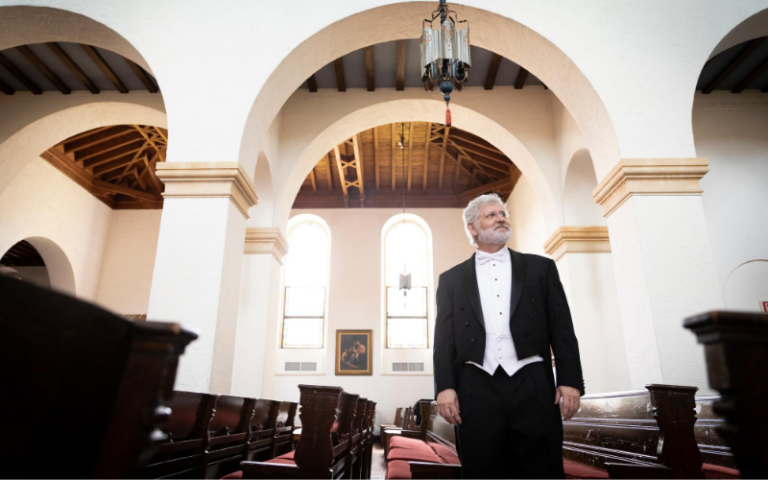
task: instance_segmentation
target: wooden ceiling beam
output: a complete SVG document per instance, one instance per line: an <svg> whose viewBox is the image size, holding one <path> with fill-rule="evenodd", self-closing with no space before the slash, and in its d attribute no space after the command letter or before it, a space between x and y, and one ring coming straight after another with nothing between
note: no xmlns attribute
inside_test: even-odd
<svg viewBox="0 0 768 480"><path fill-rule="evenodd" d="M161 158L158 150L155 154L151 160L147 160L147 156L143 157L143 160L145 164L145 172L147 172L158 194L161 194L163 191L163 184L159 179L156 174L156 165L160 158Z"/></svg>
<svg viewBox="0 0 768 480"><path fill-rule="evenodd" d="M405 71L405 58L406 40L398 40L396 43L396 91L404 91Z"/></svg>
<svg viewBox="0 0 768 480"><path fill-rule="evenodd" d="M80 44L83 49L95 63L100 70L104 73L119 92L124 94L129 92L127 88L97 50L92 46L84 44Z"/></svg>
<svg viewBox="0 0 768 480"><path fill-rule="evenodd" d="M516 89L523 89L523 88L528 77L529 73L526 69L521 66L516 79L514 87Z"/></svg>
<svg viewBox="0 0 768 480"><path fill-rule="evenodd" d="M713 79L707 86L702 89L702 94L709 94L713 91L729 76L764 42L767 37L763 37L752 40L738 53Z"/></svg>
<svg viewBox="0 0 768 480"><path fill-rule="evenodd" d="M119 166L124 169L120 173L112 176L108 179L111 182L118 183L131 171L131 167L134 167L135 164L140 161L143 156L146 156L146 149L142 149L135 153L132 159L126 163ZM109 165L108 169L105 168L106 171L102 171L101 174L95 169L93 170L94 176L103 180L107 180L106 178L99 178L107 171L111 171L114 167Z"/></svg>
<svg viewBox="0 0 768 480"><path fill-rule="evenodd" d="M341 160L341 156L338 145L335 145L334 150L335 161L339 176L345 203L345 207L348 207L348 202L349 198L345 176L345 171Z"/></svg>
<svg viewBox="0 0 768 480"><path fill-rule="evenodd" d="M504 156L503 152L494 147L490 145L486 145L479 142L474 141L461 135L454 131L451 137L453 141L459 140L463 142L474 146L479 147L502 156Z"/></svg>
<svg viewBox="0 0 768 480"><path fill-rule="evenodd" d="M333 192L332 170L331 162L330 158L330 154L329 152L326 156L327 166L326 173L328 189L329 192Z"/></svg>
<svg viewBox="0 0 768 480"><path fill-rule="evenodd" d="M448 136L450 132L450 128L449 126L444 129L443 145L442 143L441 155L438 180L438 191L442 193L443 185L444 169L446 152L447 142Z"/></svg>
<svg viewBox="0 0 768 480"><path fill-rule="evenodd" d="M487 193L494 192L500 192L505 193L511 188L511 177L506 176L499 180L476 187L462 192L458 195L460 203L467 203L477 196Z"/></svg>
<svg viewBox="0 0 768 480"><path fill-rule="evenodd" d="M371 92L375 91L375 74L374 57L373 46L369 46L364 48L364 57L366 76L366 81L367 91Z"/></svg>
<svg viewBox="0 0 768 480"><path fill-rule="evenodd" d="M13 76L35 95L41 95L43 90L31 80L12 63L4 54L0 53L0 64Z"/></svg>
<svg viewBox="0 0 768 480"><path fill-rule="evenodd" d="M71 94L71 90L34 52L29 46L25 45L17 46L17 50L48 80L63 94Z"/></svg>
<svg viewBox="0 0 768 480"><path fill-rule="evenodd" d="M129 59L125 58L128 65L144 86L148 92L153 93L158 93L159 89L150 76L142 67Z"/></svg>
<svg viewBox="0 0 768 480"><path fill-rule="evenodd" d="M161 133L159 128L148 126L133 125L132 127L142 135L151 146L157 150L160 154L162 161L166 161L165 160L164 152L167 147L167 138ZM153 138L153 135L158 135L166 140L162 143L157 143L156 138Z"/></svg>
<svg viewBox="0 0 768 480"><path fill-rule="evenodd" d="M415 122L410 122L409 131L408 150L407 173L407 192L411 191L412 182L413 150L414 126Z"/></svg>
<svg viewBox="0 0 768 480"><path fill-rule="evenodd" d="M118 185L99 180L94 180L93 187L93 191L102 192L105 194L120 194L132 197L137 199L141 199L151 201L158 201L158 196L156 195L136 190L120 185Z"/></svg>
<svg viewBox="0 0 768 480"><path fill-rule="evenodd" d="M6 95L12 95L15 93L14 92L13 88L1 80L0 81L0 91L1 91Z"/></svg>
<svg viewBox="0 0 768 480"><path fill-rule="evenodd" d="M502 58L502 56L494 53L486 76L485 84L484 86L485 90L492 90L493 86L494 86L497 75Z"/></svg>
<svg viewBox="0 0 768 480"><path fill-rule="evenodd" d="M317 184L314 169L313 167L310 171L310 179L313 191L313 193L317 193Z"/></svg>
<svg viewBox="0 0 768 480"><path fill-rule="evenodd" d="M465 148L455 143L452 138L448 138L448 144L453 147L463 156L471 160L472 162L480 167L486 167L502 173L506 175L509 163L497 159ZM477 155L484 158L482 161L473 155ZM483 173L488 173L483 170Z"/></svg>
<svg viewBox="0 0 768 480"><path fill-rule="evenodd" d="M83 164L83 168L92 171L96 167L110 162L117 159L140 151L146 148L146 142L137 147L129 146L114 150L107 155L103 155L90 159Z"/></svg>
<svg viewBox="0 0 768 480"><path fill-rule="evenodd" d="M74 159L79 165L84 165L86 161L91 160L98 157L102 157L106 154L123 148L125 150L130 150L133 148L124 148L130 146L137 147L140 141L142 147L146 145L145 140L141 137L130 137L128 138L118 138L106 143L105 147L100 148L102 144L98 144L90 148L75 153Z"/></svg>
<svg viewBox="0 0 768 480"><path fill-rule="evenodd" d="M74 137L67 140L63 143L65 153L71 153L79 151L124 135L132 131L130 128L123 126L109 126Z"/></svg>
<svg viewBox="0 0 768 480"><path fill-rule="evenodd" d="M428 178L429 152L430 140L431 135L432 122L427 123L426 135L424 159L423 179L422 186L422 192L426 192L427 188Z"/></svg>
<svg viewBox="0 0 768 480"><path fill-rule="evenodd" d="M352 138L352 143L354 159L354 165L356 169L357 177L357 184L360 194L361 207L364 207L365 198L365 194L363 170L363 164L362 149L361 147L362 143L359 133Z"/></svg>
<svg viewBox="0 0 768 480"><path fill-rule="evenodd" d="M337 86L339 92L346 92L346 84L344 71L343 60L342 58L337 58L339 59L334 60L334 69L336 78Z"/></svg>
<svg viewBox="0 0 768 480"><path fill-rule="evenodd" d="M85 73L80 67L67 53L58 43L54 42L45 43L49 48L59 59L78 79L92 94L99 94L100 90Z"/></svg>
<svg viewBox="0 0 768 480"><path fill-rule="evenodd" d="M314 93L318 92L318 88L315 76L313 73L307 80L307 85L309 92Z"/></svg>
<svg viewBox="0 0 768 480"><path fill-rule="evenodd" d="M768 57L767 57L745 77L732 89L732 93L740 93L750 85L768 69Z"/></svg>
<svg viewBox="0 0 768 480"><path fill-rule="evenodd" d="M380 190L380 170L379 147L378 128L374 126L373 131L374 145L374 161L375 179L376 191L379 192Z"/></svg>

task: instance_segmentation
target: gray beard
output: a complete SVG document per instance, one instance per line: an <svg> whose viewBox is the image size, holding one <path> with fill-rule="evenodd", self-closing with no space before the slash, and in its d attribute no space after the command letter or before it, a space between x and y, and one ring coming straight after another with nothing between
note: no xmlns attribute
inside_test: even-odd
<svg viewBox="0 0 768 480"><path fill-rule="evenodd" d="M511 237L511 228L507 227L506 231L496 231L497 226L495 225L489 229L483 230L478 228L478 235L477 240L480 242L490 244L502 245L507 243Z"/></svg>

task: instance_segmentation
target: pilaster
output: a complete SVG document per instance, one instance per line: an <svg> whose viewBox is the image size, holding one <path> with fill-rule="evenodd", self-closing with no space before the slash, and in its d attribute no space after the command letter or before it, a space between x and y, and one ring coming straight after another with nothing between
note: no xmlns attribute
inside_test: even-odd
<svg viewBox="0 0 768 480"><path fill-rule="evenodd" d="M262 227L258 228L246 228L244 254L270 254L282 265L284 256L288 253L288 241L279 228L273 227Z"/></svg>
<svg viewBox="0 0 768 480"><path fill-rule="evenodd" d="M608 228L604 226L586 227L572 227L564 226L557 229L546 242L544 246L545 253L557 261L567 253L610 253L610 245L608 232Z"/></svg>

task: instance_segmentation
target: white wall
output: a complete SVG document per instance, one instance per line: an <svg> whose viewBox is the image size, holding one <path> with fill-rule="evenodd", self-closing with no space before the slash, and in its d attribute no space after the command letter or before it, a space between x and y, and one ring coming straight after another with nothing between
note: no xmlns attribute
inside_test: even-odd
<svg viewBox="0 0 768 480"><path fill-rule="evenodd" d="M383 332L382 324L381 232L386 221L400 212L396 209L312 209L308 210L293 210L292 215L307 213L317 215L327 222L331 231L331 262L328 325L325 354L325 370L322 375L281 374L265 380L265 385L273 381L272 398L299 400L299 391L297 385L303 383L341 386L346 390L377 401L377 424L381 421L392 421L396 407L411 405L421 398L434 398L433 375L414 374L382 375ZM464 234L460 209L408 209L408 213L418 215L429 224L433 240L434 285L436 286L439 274L470 257L474 251ZM335 334L338 329L373 329L373 376L336 376L334 372L335 350ZM280 370L280 362L311 356L311 352L278 349L276 371ZM432 354L431 350L409 351L414 361L424 361L431 368ZM434 295L430 300L430 344L433 336ZM277 345L280 331L270 340ZM264 377L270 377L274 374L267 370Z"/></svg>
<svg viewBox="0 0 768 480"><path fill-rule="evenodd" d="M521 176L507 202L508 209L510 213L509 219L512 229L512 234L509 244L510 248L520 252L544 255L544 244L552 232L547 232L544 218L541 212L536 194L528 182L525 176Z"/></svg>
<svg viewBox="0 0 768 480"><path fill-rule="evenodd" d="M17 242L30 237L43 237L55 243L66 254L74 274L76 296L92 301L96 299L100 273L102 256L105 246L112 210L41 158L36 157L19 172L7 188L0 192L0 251L5 252Z"/></svg>
<svg viewBox="0 0 768 480"><path fill-rule="evenodd" d="M727 92L715 92L708 96L697 94L693 115L694 131L697 155L709 158L710 172L700 181L704 192L702 197L707 225L716 263L718 279L723 290L726 308L757 311L761 300L768 301L765 291L758 288L745 290L748 285L761 286L768 285L768 269L753 265L747 267L745 263L757 260L768 260L768 101L763 94L748 91L738 95Z"/></svg>
<svg viewBox="0 0 768 480"><path fill-rule="evenodd" d="M146 314L147 312L162 211L158 210L117 210L113 211L101 269L101 275L96 301L102 305L120 314Z"/></svg>

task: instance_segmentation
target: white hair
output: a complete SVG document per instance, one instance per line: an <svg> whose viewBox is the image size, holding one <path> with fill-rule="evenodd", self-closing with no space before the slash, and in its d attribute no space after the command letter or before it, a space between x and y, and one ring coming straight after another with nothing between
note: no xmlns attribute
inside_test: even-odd
<svg viewBox="0 0 768 480"><path fill-rule="evenodd" d="M463 213L464 228L471 244L477 247L477 239L470 231L467 226L468 224L472 224L476 230L480 230L479 224L480 208L488 204L497 203L503 208L505 212L508 212L506 205L498 194L492 193L478 196L469 202Z"/></svg>

